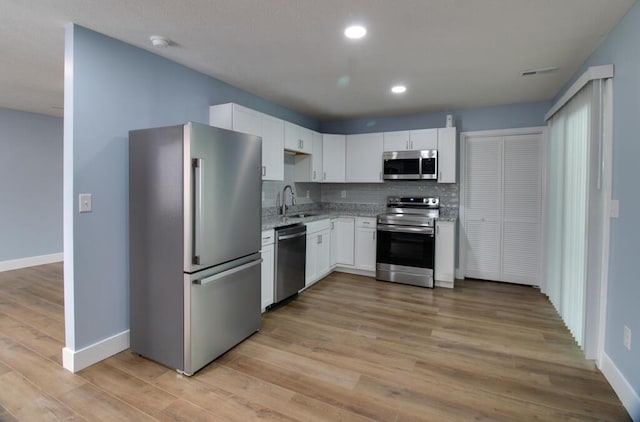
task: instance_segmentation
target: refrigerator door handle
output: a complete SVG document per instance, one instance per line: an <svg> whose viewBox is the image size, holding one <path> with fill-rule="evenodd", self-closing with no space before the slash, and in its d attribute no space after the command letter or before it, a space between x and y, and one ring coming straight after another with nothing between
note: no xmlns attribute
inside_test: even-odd
<svg viewBox="0 0 640 422"><path fill-rule="evenodd" d="M193 281L193 284L204 285L211 283L217 280L221 279L238 272L243 271L254 266L262 263L263 259L259 259L248 263L214 275L201 279Z"/></svg>
<svg viewBox="0 0 640 422"><path fill-rule="evenodd" d="M200 258L201 244L203 225L203 202L202 197L204 165L204 160L200 158L193 158L194 178L194 214L195 214L193 230L193 252L192 263L195 265L200 265Z"/></svg>

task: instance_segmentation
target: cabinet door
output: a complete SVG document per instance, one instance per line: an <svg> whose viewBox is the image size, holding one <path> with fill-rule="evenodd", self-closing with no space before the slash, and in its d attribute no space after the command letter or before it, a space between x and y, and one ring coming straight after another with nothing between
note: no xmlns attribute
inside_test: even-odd
<svg viewBox="0 0 640 422"><path fill-rule="evenodd" d="M323 161L323 143L322 134L314 131L312 134L312 146L311 165L310 174L312 182L320 182L322 178L322 173L323 169L322 165Z"/></svg>
<svg viewBox="0 0 640 422"><path fill-rule="evenodd" d="M317 275L316 279L318 279L329 272L330 268L330 230L327 229L317 233L317 244L318 248L317 253Z"/></svg>
<svg viewBox="0 0 640 422"><path fill-rule="evenodd" d="M346 140L346 182L371 183L382 183L382 165L383 137L383 133L371 133L367 134L347 135Z"/></svg>
<svg viewBox="0 0 640 422"><path fill-rule="evenodd" d="M288 150L310 154L312 151L312 137L311 130L289 122L284 122L284 148Z"/></svg>
<svg viewBox="0 0 640 422"><path fill-rule="evenodd" d="M263 246L261 255L263 260L261 268L261 306L263 313L267 307L273 303L274 295L274 246L272 243L271 245Z"/></svg>
<svg viewBox="0 0 640 422"><path fill-rule="evenodd" d="M316 279L318 272L317 261L318 245L317 241L318 233L315 233L306 235L306 257L305 280L305 286L308 286L313 283Z"/></svg>
<svg viewBox="0 0 640 422"><path fill-rule="evenodd" d="M336 266L337 262L337 248L338 242L337 223L337 219L332 219L330 225L330 267L332 268Z"/></svg>
<svg viewBox="0 0 640 422"><path fill-rule="evenodd" d="M356 229L356 268L366 270L375 271L376 265L375 266L376 258L376 229L360 227Z"/></svg>
<svg viewBox="0 0 640 422"><path fill-rule="evenodd" d="M410 150L410 131L398 131L394 132L385 132L383 135L383 151L397 151Z"/></svg>
<svg viewBox="0 0 640 422"><path fill-rule="evenodd" d="M284 121L280 119L274 118L263 114L262 119L262 137L263 143L262 148L263 180L284 180L284 156L283 152L284 132Z"/></svg>
<svg viewBox="0 0 640 422"><path fill-rule="evenodd" d="M434 278L439 281L454 282L454 277L455 258L454 241L455 223L453 222L438 221L436 224L435 257L435 273Z"/></svg>
<svg viewBox="0 0 640 422"><path fill-rule="evenodd" d="M337 231L336 261L338 265L345 265L354 266L354 252L355 230L355 222L354 218L342 217L337 219L336 223Z"/></svg>
<svg viewBox="0 0 640 422"><path fill-rule="evenodd" d="M457 183L456 161L457 147L456 128L452 127L450 128L439 128L438 130L438 183Z"/></svg>
<svg viewBox="0 0 640 422"><path fill-rule="evenodd" d="M411 150L421 150L438 149L438 129L424 129L420 130L414 130L410 132L410 144Z"/></svg>
<svg viewBox="0 0 640 422"><path fill-rule="evenodd" d="M339 135L323 134L323 182L345 182L345 135Z"/></svg>
<svg viewBox="0 0 640 422"><path fill-rule="evenodd" d="M262 136L261 122L262 118L261 114L252 110L234 104L233 109L233 130L258 136Z"/></svg>

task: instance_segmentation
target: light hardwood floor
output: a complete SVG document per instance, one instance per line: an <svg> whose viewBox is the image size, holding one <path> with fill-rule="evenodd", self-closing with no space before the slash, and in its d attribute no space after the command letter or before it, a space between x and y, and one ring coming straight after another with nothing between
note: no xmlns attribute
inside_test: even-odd
<svg viewBox="0 0 640 422"><path fill-rule="evenodd" d="M593 364L584 358L546 298L533 288L472 280L458 281L455 289L426 289L380 282L363 277L335 273L300 295L297 300L264 315L261 331L190 378L126 351L73 375L61 367L61 351L64 341L62 264L53 264L0 273L0 420L100 420L313 421L446 421L489 420L511 421L540 420L550 421L631 420L607 382Z"/></svg>

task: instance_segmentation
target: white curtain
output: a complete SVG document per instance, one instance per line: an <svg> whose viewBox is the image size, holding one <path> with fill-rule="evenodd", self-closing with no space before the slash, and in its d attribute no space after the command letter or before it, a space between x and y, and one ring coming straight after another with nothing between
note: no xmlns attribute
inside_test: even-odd
<svg viewBox="0 0 640 422"><path fill-rule="evenodd" d="M547 275L545 291L579 345L584 346L587 282L589 161L590 147L592 135L592 111L594 107L593 83L589 83L549 120L550 130L547 212L546 227L546 251Z"/></svg>

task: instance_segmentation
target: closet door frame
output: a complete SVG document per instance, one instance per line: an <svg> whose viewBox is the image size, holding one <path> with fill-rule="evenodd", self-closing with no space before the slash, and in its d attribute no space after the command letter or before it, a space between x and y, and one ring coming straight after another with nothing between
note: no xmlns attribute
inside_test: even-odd
<svg viewBox="0 0 640 422"><path fill-rule="evenodd" d="M542 248L545 243L545 234L543 228L545 225L545 213L547 197L546 187L547 183L546 177L547 167L547 141L548 133L546 125L541 127L534 127L492 130L483 131L463 132L460 135L460 167L459 218L460 229L458 232L459 237L458 242L459 271L456 278L466 278L467 251L464 226L466 221L467 215L466 197L467 193L466 179L467 165L467 141L469 138L484 137L498 137L524 135L541 135L540 146L541 182L540 191L541 200L540 209L541 211L539 232L540 250L538 255L540 260L539 267L541 269L545 268L544 255L542 252ZM544 283L544 277L540 276L539 280L540 284Z"/></svg>

